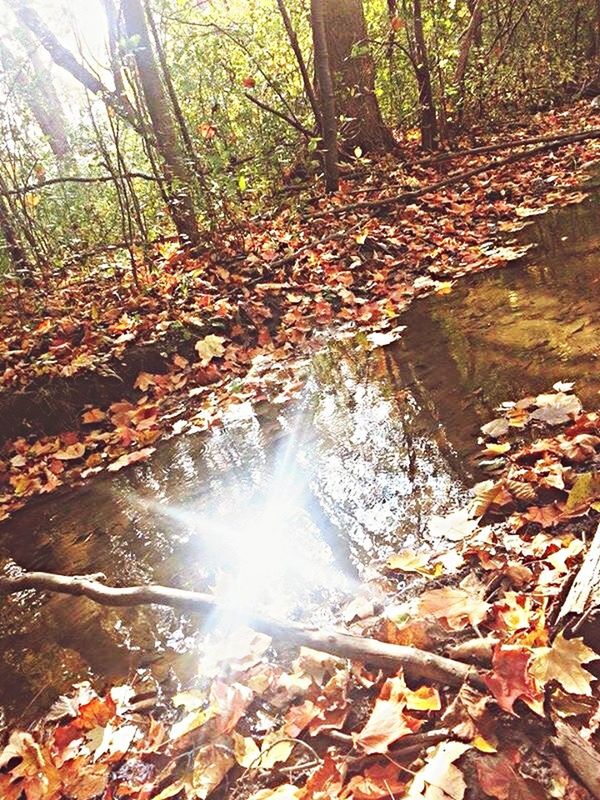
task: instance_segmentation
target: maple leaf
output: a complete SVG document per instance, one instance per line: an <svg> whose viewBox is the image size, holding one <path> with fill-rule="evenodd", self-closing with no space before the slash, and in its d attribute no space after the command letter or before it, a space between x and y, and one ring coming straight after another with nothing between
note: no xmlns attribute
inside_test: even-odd
<svg viewBox="0 0 600 800"><path fill-rule="evenodd" d="M557 680L568 693L576 694L591 695L591 681L595 679L593 675L581 666L600 657L595 652L585 644L582 638L566 639L561 631L555 638L551 647L535 648L530 669L531 675L543 685L552 680Z"/></svg>
<svg viewBox="0 0 600 800"><path fill-rule="evenodd" d="M106 419L106 413L98 408L93 408L83 413L82 418L82 422L85 424L91 424L95 423L100 422Z"/></svg>
<svg viewBox="0 0 600 800"><path fill-rule="evenodd" d="M502 417L493 420L483 425L480 429L483 434L491 438L499 438L499 437L507 434L509 430L509 423L506 418Z"/></svg>
<svg viewBox="0 0 600 800"><path fill-rule="evenodd" d="M405 549L389 557L385 565L391 570L420 574L429 577L434 577L440 575L442 570L441 564L437 563L431 563L431 557L426 553Z"/></svg>
<svg viewBox="0 0 600 800"><path fill-rule="evenodd" d="M470 517L469 510L465 509L460 509L446 516L431 516L428 522L428 526L432 535L437 538L444 538L454 541L459 541L473 534L478 527L479 519Z"/></svg>
<svg viewBox="0 0 600 800"><path fill-rule="evenodd" d="M494 652L492 664L493 668L492 674L484 677L484 681L494 696L500 708L508 713L514 714L513 707L516 700L520 698L527 699L533 699L535 695L535 687L528 672L530 653L523 648L512 646L497 646Z"/></svg>
<svg viewBox="0 0 600 800"><path fill-rule="evenodd" d="M421 725L421 721L414 718L404 713L407 704L406 699L406 692L407 688L402 678L390 678L384 684L379 697L367 722L361 731L353 736L355 743L360 746L368 753L385 753L391 744L403 736L415 732Z"/></svg>
<svg viewBox="0 0 600 800"><path fill-rule="evenodd" d="M479 758L475 763L481 788L486 794L498 800L545 800L547 795L542 786L528 779L524 779L515 769L516 759L511 760L504 754L490 755Z"/></svg>
<svg viewBox="0 0 600 800"><path fill-rule="evenodd" d="M212 334L210 334L195 343L195 349L200 359L200 365L204 367L208 365L213 358L223 356L225 349L223 343L226 338Z"/></svg>
<svg viewBox="0 0 600 800"><path fill-rule="evenodd" d="M483 621L489 609L489 604L482 600L471 592L464 589L447 587L427 591L420 596L418 606L421 613L428 616L432 616L445 622L450 629L459 630L463 628L468 624L477 625Z"/></svg>
<svg viewBox="0 0 600 800"><path fill-rule="evenodd" d="M575 395L562 392L558 392L554 394L543 394L536 397L535 402L538 408L531 413L531 419L544 422L550 425L558 425L567 422L581 412L582 406L579 398Z"/></svg>
<svg viewBox="0 0 600 800"><path fill-rule="evenodd" d="M60 774L46 749L36 742L30 733L18 731L14 731L11 735L8 743L0 754L0 769L5 769L13 760L17 760L16 764L9 769L6 781L8 790L16 793L12 796L16 800L24 795L33 800L53 797L62 784Z"/></svg>
<svg viewBox="0 0 600 800"><path fill-rule="evenodd" d="M379 800L383 798L398 797L403 797L407 782L400 777L398 766L391 763L386 765L376 765L366 768L362 775L354 776L349 782L344 794L354 800Z"/></svg>
<svg viewBox="0 0 600 800"><path fill-rule="evenodd" d="M86 448L83 443L78 442L58 451L53 454L55 459L64 460L73 460L81 458L84 455Z"/></svg>
<svg viewBox="0 0 600 800"><path fill-rule="evenodd" d="M552 526L563 517L563 509L558 503L554 503L544 506L530 506L523 514L519 515L520 519L526 522L534 522L540 524L542 528L547 528Z"/></svg>
<svg viewBox="0 0 600 800"><path fill-rule="evenodd" d="M513 502L513 497L506 489L502 481L485 480L479 483L474 486L472 491L474 496L470 506L471 516L478 517L482 517L491 506L503 506Z"/></svg>
<svg viewBox="0 0 600 800"><path fill-rule="evenodd" d="M155 451L156 447L147 447L140 450L126 453L121 456L115 461L108 465L107 470L113 472L119 471L125 467L148 459L151 454Z"/></svg>
<svg viewBox="0 0 600 800"><path fill-rule="evenodd" d="M425 797L437 800L462 800L466 790L466 784L463 773L453 762L460 758L467 750L471 749L471 745L466 743L454 741L447 741L436 746L423 768L415 775L408 792L408 797ZM433 791L429 791L430 786Z"/></svg>
<svg viewBox="0 0 600 800"><path fill-rule="evenodd" d="M338 761L326 754L323 764L311 773L303 789L303 796L308 800L311 798L320 798L320 800L337 800L344 784L346 770L347 768L343 761Z"/></svg>

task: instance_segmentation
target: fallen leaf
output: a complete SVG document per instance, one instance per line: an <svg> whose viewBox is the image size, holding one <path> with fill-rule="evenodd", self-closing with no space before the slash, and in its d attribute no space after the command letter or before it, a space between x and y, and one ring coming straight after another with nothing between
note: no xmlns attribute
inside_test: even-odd
<svg viewBox="0 0 600 800"><path fill-rule="evenodd" d="M462 800L466 790L466 784L463 772L453 763L471 748L470 744L454 741L447 741L437 745L427 760L426 764L415 776L406 797L424 797L428 800Z"/></svg>
<svg viewBox="0 0 600 800"><path fill-rule="evenodd" d="M495 647L492 664L493 668L491 675L484 676L484 681L494 696L500 708L508 713L514 714L513 706L517 699L533 699L536 693L535 687L528 671L530 653L524 648L509 645Z"/></svg>
<svg viewBox="0 0 600 800"><path fill-rule="evenodd" d="M581 666L600 657L585 644L582 638L566 639L561 631L555 638L551 647L535 648L530 668L530 673L540 684L544 685L552 680L558 681L567 692L574 694L591 695L591 681L595 679L593 675Z"/></svg>
<svg viewBox="0 0 600 800"><path fill-rule="evenodd" d="M471 592L459 588L445 587L427 591L420 596L418 603L419 611L425 615L434 617L445 622L450 629L459 630L463 628L468 624L477 625L482 622L489 610L489 604Z"/></svg>
<svg viewBox="0 0 600 800"><path fill-rule="evenodd" d="M201 366L207 366L214 357L223 357L225 350L223 343L226 338L212 334L209 335L195 343L195 349L200 359Z"/></svg>

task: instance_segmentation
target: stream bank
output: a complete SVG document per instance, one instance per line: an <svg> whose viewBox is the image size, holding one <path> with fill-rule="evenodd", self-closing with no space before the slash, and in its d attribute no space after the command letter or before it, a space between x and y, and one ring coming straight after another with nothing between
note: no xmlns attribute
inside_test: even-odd
<svg viewBox="0 0 600 800"><path fill-rule="evenodd" d="M524 235L541 244L528 255L528 263L479 276L453 287L452 292L416 301L401 322L407 327L398 342L376 349L364 335L332 342L314 357L305 390L295 405L280 407L246 403L231 407L222 427L205 434L178 437L162 445L149 462L114 477L100 477L81 489L33 504L1 527L0 554L5 571L19 567L72 574L103 572L111 583L158 582L185 588L234 590L242 601L299 619L323 620L371 574L371 564L404 547L436 548L428 520L459 506L479 469L476 457L478 432L499 401L548 388L548 379L577 379L577 391L586 401L597 400L595 354L600 286L598 279L598 204L594 199L537 218ZM24 713L32 717L77 680L110 681L147 667L163 680L184 681L196 668L199 640L197 623L163 610L110 611L84 601L26 596L9 599L0 626L5 667L0 700L9 721ZM583 324L569 328L575 291ZM524 349L509 341L514 325L528 344ZM555 324L563 325L557 341L543 333ZM540 359L531 343L534 338L542 349Z"/></svg>

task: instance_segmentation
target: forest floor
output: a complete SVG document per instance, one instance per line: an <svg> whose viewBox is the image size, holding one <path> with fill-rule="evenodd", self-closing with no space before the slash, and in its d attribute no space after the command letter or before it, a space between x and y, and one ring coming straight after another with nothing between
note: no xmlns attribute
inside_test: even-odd
<svg viewBox="0 0 600 800"><path fill-rule="evenodd" d="M144 287L138 292L129 271L111 262L48 277L37 289L6 285L0 301L0 440L0 519L5 518L34 496L79 483L106 469L113 471L148 458L162 436L214 426L226 405L264 396L283 402L300 387L292 363L310 350L316 331L346 324L374 332L391 328L413 297L432 291L447 293L460 276L505 264L523 253L523 248L507 246L506 239L529 215L585 197L579 190L587 166L600 156L600 140L592 139L559 147L417 196L426 187L505 157L505 152L453 154L451 159L422 159L414 146L401 163L390 157L362 165L357 176L346 179L336 198L313 197L317 185L291 197L278 212L236 226L194 259L168 244L139 270ZM541 114L476 142L491 145L595 127L600 117L585 101L564 111ZM388 205L372 206L398 193L414 193ZM365 201L370 205L345 211L341 207Z"/></svg>
<svg viewBox="0 0 600 800"><path fill-rule="evenodd" d="M223 644L190 690L173 697L128 686L114 687L101 696L82 684L29 731L14 731L0 757L0 795L8 800L94 800L228 797L261 800L424 798L428 800L600 798L598 638L590 597L593 581L582 587L574 575L593 576L600 543L594 532L600 518L600 415L585 412L568 383L537 397L505 404L500 417L483 428L486 456L502 460L497 476L475 487L471 505L446 519L449 552L426 557L402 550L382 565L378 588L386 597L383 611L360 593L343 615L350 632L443 655L474 666L470 679L453 687L410 672L387 672L305 649L291 665L276 657L268 637L249 633L233 635L227 660ZM5 440L1 477L3 516L9 516L30 498L148 458L162 436L214 426L226 405L264 396L285 401L300 385L292 364L309 350L316 329L344 323L385 334L414 296L428 291L448 292L461 275L505 264L521 252L505 242L527 216L553 205L578 201L585 167L599 158L600 142L593 140L566 145L401 202L341 211L341 205L411 191L489 162L491 153L473 153L435 162L382 160L365 166L367 174L348 179L335 199L301 197L271 217L247 223L222 237L220 246L194 258L165 251L142 276L147 288L139 293L127 273L99 266L80 279L52 277L38 293L9 288L1 314ZM540 115L479 141L478 145L594 127L599 118L583 103L565 111ZM10 437L11 403L20 402L26 424L16 439ZM58 429L44 430L44 417L56 393Z"/></svg>

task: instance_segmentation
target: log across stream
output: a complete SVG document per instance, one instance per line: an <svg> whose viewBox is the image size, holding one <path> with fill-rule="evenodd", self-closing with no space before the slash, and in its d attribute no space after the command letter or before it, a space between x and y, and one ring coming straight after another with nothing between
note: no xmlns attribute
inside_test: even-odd
<svg viewBox="0 0 600 800"><path fill-rule="evenodd" d="M499 270L456 284L450 294L417 301L405 316L403 338L384 349L371 350L364 338L329 343L313 361L305 394L293 408L241 408L209 436L180 437L164 444L148 464L32 505L0 528L0 565L9 576L19 567L65 574L105 573L110 585L156 583L218 594L257 612L314 626L331 623L337 606L370 574L372 563L403 547L438 548L428 532L428 518L457 506L479 468L473 461L478 429L499 401L546 389L556 380L573 380L585 405L597 405L599 384L596 347L600 337L600 206L591 201L538 217L522 236L542 244L528 256L529 267ZM162 679L184 680L195 671L203 631L196 617L163 608L108 608L79 597L63 597L27 591L3 599L0 623L0 706L7 720L34 715L78 679L115 680L146 666Z"/></svg>

